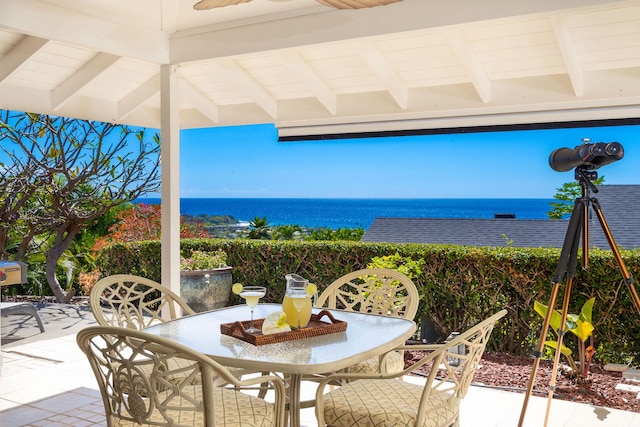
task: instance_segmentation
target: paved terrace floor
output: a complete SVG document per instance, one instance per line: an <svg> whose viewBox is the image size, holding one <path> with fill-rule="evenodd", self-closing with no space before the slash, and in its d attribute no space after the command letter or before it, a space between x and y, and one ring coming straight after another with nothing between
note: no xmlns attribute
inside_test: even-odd
<svg viewBox="0 0 640 427"><path fill-rule="evenodd" d="M2 342L1 351L3 359L0 376L0 426L7 427L34 426L106 426L103 408L97 385L85 356L81 353L75 342L75 334L84 327L96 324L87 306L47 304L41 306L40 312L46 331L40 334L34 319L27 316L15 315L2 317ZM462 404L461 413L461 427L515 427L518 422L524 395L473 385ZM640 414L631 412L554 400L551 407L549 427L579 427L600 426L623 427L640 426ZM532 396L526 413L525 426L543 426L546 409L547 397ZM302 425L306 427L318 426L312 408L302 411ZM315 392L313 384L303 387L303 399L313 396ZM412 381L421 381L420 377L408 377Z"/></svg>

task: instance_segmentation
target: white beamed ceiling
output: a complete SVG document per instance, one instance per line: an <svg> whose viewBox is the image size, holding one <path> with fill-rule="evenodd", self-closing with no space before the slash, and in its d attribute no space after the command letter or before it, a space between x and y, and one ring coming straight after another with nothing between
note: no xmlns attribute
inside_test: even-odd
<svg viewBox="0 0 640 427"><path fill-rule="evenodd" d="M179 84L181 129L273 122L288 134L323 133L326 125L347 133L424 128L455 127L640 117L640 2L522 0L462 1L408 0L372 9L339 11L322 6L312 0L273 1L260 0L208 11L193 11L194 0L0 0L0 108L43 113L160 128L160 65L176 64Z"/></svg>

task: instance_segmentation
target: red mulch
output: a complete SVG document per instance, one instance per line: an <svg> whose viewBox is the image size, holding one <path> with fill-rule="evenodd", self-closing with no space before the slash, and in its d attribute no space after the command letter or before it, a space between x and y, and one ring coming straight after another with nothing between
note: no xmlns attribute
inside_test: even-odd
<svg viewBox="0 0 640 427"><path fill-rule="evenodd" d="M556 387L553 398L640 413L640 401L636 393L615 389L616 385L623 383L640 386L640 384L624 380L621 373L607 371L597 366L591 366L588 377L584 380L577 378L566 371L561 363L556 380ZM533 362L533 358L499 353L485 353L480 367L474 376L474 383L479 383L518 393L525 393L529 383ZM548 384L552 373L553 361L542 360L537 371L532 395L547 397ZM420 352L411 352L411 355L407 355L408 361L420 358ZM427 372L429 368L425 367L423 373Z"/></svg>

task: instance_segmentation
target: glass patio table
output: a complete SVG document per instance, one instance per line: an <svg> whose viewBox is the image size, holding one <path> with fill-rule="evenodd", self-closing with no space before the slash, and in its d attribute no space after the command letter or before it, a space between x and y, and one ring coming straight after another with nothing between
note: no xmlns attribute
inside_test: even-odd
<svg viewBox="0 0 640 427"><path fill-rule="evenodd" d="M146 328L145 332L171 339L209 356L224 366L239 368L255 372L272 372L286 374L289 379L288 395L290 427L300 427L300 384L304 375L319 374L336 371L391 350L404 343L416 331L416 325L412 320L339 310L328 310L336 319L347 322L346 331L282 342L257 346L234 337L222 334L220 328L220 324L249 320L250 310L246 305L236 305L180 318ZM282 310L281 304L259 304L254 310L254 319L263 318L273 312ZM318 313L321 309L314 308L314 313Z"/></svg>

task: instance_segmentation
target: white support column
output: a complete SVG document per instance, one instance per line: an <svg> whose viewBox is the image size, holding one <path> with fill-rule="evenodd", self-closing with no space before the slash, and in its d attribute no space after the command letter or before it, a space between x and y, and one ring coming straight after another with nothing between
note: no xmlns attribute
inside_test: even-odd
<svg viewBox="0 0 640 427"><path fill-rule="evenodd" d="M161 200L161 281L163 285L169 288L178 295L180 294L180 198L180 136L178 79L176 73L176 67L172 65L161 65L161 181L162 185Z"/></svg>

